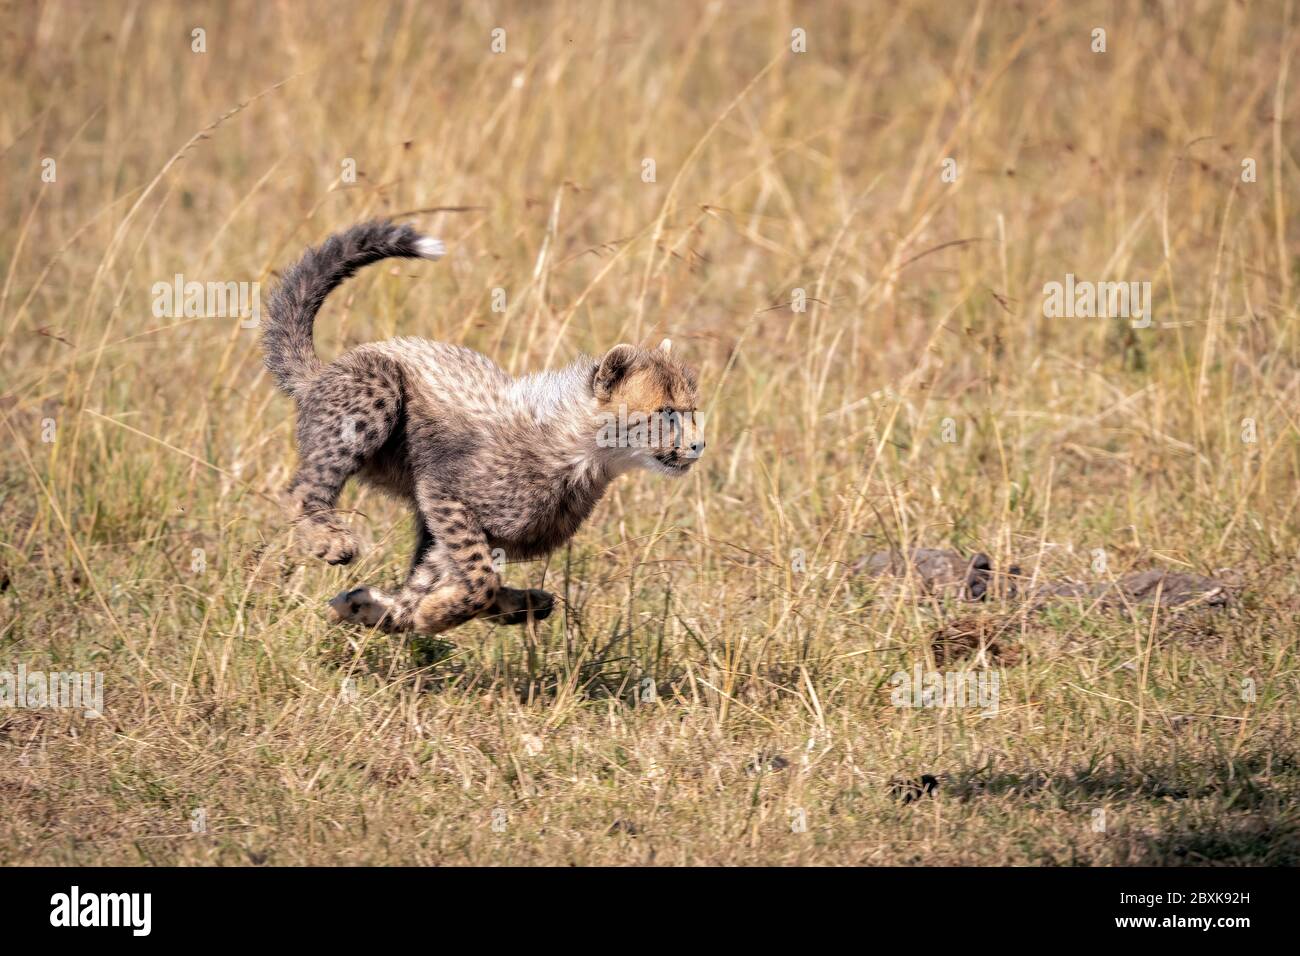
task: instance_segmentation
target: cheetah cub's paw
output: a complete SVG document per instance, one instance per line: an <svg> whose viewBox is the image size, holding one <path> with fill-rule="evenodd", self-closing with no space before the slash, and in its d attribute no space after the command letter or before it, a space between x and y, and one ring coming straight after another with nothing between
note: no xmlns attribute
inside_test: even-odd
<svg viewBox="0 0 1300 956"><path fill-rule="evenodd" d="M332 565L348 565L360 551L357 540L351 531L345 527L336 524L324 522L305 522L298 527L299 539L304 550L314 556Z"/></svg>
<svg viewBox="0 0 1300 956"><path fill-rule="evenodd" d="M351 623L371 627L391 624L388 615L393 607L393 601L388 595L378 589L364 586L351 590L342 592L329 602L329 615L335 623Z"/></svg>

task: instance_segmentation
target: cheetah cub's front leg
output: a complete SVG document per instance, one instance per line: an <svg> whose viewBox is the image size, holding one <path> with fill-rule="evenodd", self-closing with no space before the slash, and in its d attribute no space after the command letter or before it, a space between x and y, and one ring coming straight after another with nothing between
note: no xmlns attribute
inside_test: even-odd
<svg viewBox="0 0 1300 956"><path fill-rule="evenodd" d="M538 589L521 590L502 586L499 574L491 564L486 537L477 519L461 502L443 496L423 482L417 488L417 501L423 528L410 574L401 589L391 596L376 588L362 587L337 595L329 604L336 620L381 628L390 632L413 631L434 635L480 616L508 624L523 624L530 616L539 620L548 616L553 607L553 596Z"/></svg>

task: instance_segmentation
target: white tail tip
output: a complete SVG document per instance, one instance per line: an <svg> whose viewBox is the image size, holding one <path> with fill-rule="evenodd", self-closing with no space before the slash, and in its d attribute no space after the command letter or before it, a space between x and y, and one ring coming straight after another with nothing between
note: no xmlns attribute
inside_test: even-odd
<svg viewBox="0 0 1300 956"><path fill-rule="evenodd" d="M446 251L444 243L440 240L428 237L422 237L416 240L415 246L417 253L423 258L434 260L438 259L444 256Z"/></svg>

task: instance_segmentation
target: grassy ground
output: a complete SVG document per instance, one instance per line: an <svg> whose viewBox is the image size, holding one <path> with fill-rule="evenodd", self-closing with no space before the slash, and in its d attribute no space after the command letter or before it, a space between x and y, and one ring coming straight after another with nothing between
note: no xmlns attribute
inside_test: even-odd
<svg viewBox="0 0 1300 956"><path fill-rule="evenodd" d="M1295 25L1292 3L488 4L409 3L53 4L12 6L0 42L0 170L5 228L0 237L0 670L102 671L103 717L52 708L0 709L0 863L40 863L808 863L1295 863L1299 861L1297 472L1300 467ZM326 623L325 600L348 585L396 580L413 534L401 507L352 488L344 501L370 548L355 567L335 569L297 557L275 499L293 462L292 409L263 373L256 332L234 318L154 314L154 282L263 282L330 231L379 213L406 213L450 246L447 260L372 267L329 300L316 332L321 354L400 332L465 343L519 372L665 334L701 369L710 446L700 467L679 483L642 474L620 480L567 551L508 569L507 581L560 593L564 609L531 631L474 624L409 646ZM1232 574L1245 585L1233 609L1215 612L978 609L1010 622L1016 656L945 664L999 678L998 708L894 706L890 676L935 667L929 635L965 608L883 592L848 569L862 555L900 542L950 547L1086 581L1147 567ZM1151 282L1155 321L1045 317L1042 289L1066 276ZM939 788L911 801L922 773Z"/></svg>

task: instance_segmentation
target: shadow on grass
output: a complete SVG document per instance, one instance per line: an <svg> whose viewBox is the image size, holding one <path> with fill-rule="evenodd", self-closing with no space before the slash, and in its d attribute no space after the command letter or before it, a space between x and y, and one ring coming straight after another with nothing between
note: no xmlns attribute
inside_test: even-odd
<svg viewBox="0 0 1300 956"><path fill-rule="evenodd" d="M1300 761L1290 740L1261 741L1256 750L1228 759L1211 750L1170 759L1112 756L1104 762L1053 775L1040 770L1000 772L988 767L959 771L939 779L937 791L949 798L967 802L993 797L1020 798L1037 803L1049 799L1055 806L1116 808L1122 812L1136 805L1155 812L1147 824L1116 823L1112 830L1114 862L1124 865L1300 865L1300 811L1295 808L1300 791Z"/></svg>
<svg viewBox="0 0 1300 956"><path fill-rule="evenodd" d="M1120 861L1125 865L1144 866L1199 865L1276 866L1300 866L1300 820L1290 808L1273 808L1246 818L1198 820L1128 834L1127 856Z"/></svg>

